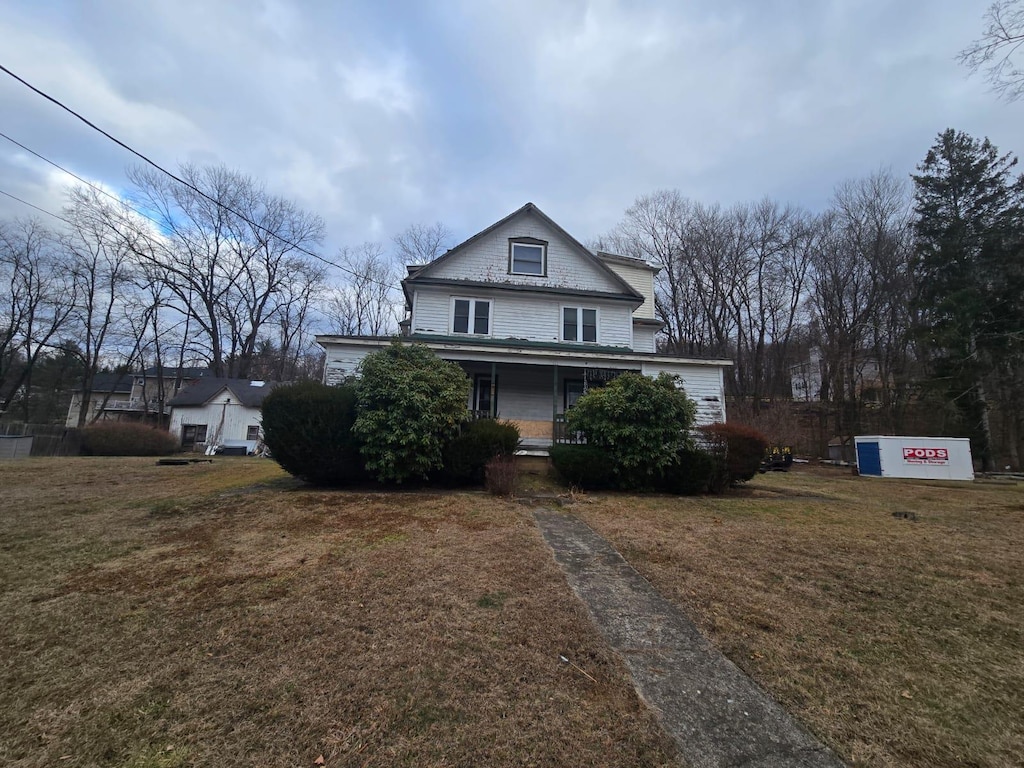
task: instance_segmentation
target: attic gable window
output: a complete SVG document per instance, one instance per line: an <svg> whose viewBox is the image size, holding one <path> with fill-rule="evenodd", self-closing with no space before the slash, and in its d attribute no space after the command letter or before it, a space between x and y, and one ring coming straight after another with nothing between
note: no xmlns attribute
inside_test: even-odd
<svg viewBox="0 0 1024 768"><path fill-rule="evenodd" d="M510 238L509 273L516 274L542 276L546 275L546 260L547 242L532 238Z"/></svg>

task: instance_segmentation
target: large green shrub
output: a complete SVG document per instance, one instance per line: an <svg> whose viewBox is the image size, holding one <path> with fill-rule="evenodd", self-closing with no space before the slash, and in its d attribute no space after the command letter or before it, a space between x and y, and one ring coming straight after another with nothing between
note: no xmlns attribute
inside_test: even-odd
<svg viewBox="0 0 1024 768"><path fill-rule="evenodd" d="M106 421L102 421L80 430L81 450L84 455L105 456L153 456L168 455L177 451L179 447L177 440L165 430L155 428L141 423Z"/></svg>
<svg viewBox="0 0 1024 768"><path fill-rule="evenodd" d="M350 385L331 387L313 381L277 387L267 395L262 404L262 428L265 442L273 457L286 471L311 483L325 485L347 485L365 478L359 442L351 430L356 418L356 390Z"/></svg>
<svg viewBox="0 0 1024 768"><path fill-rule="evenodd" d="M553 466L568 485L587 490L600 490L613 488L616 484L615 461L609 452L599 447L588 445L554 445L548 451Z"/></svg>
<svg viewBox="0 0 1024 768"><path fill-rule="evenodd" d="M588 446L600 448L612 456L617 483L624 488L644 488L653 485L681 447L688 443L688 433L696 414L696 406L678 385L678 378L663 372L656 379L637 373L624 373L602 388L592 389L581 397L567 415L568 431L583 433Z"/></svg>
<svg viewBox="0 0 1024 768"><path fill-rule="evenodd" d="M463 424L459 434L446 445L443 452L443 465L437 477L440 481L449 485L482 485L485 480L485 468L489 461L496 456L510 456L514 454L519 445L520 433L518 426L512 422L489 419L481 419Z"/></svg>
<svg viewBox="0 0 1024 768"><path fill-rule="evenodd" d="M717 423L700 428L709 444L725 452L725 465L729 482L733 484L749 480L757 473L769 442L765 435L752 427L735 423Z"/></svg>
<svg viewBox="0 0 1024 768"><path fill-rule="evenodd" d="M674 457L672 462L665 466L657 484L658 489L665 492L680 495L695 495L705 493L720 493L727 484L728 480L723 457L716 452L687 446L680 449Z"/></svg>
<svg viewBox="0 0 1024 768"><path fill-rule="evenodd" d="M358 387L358 412L353 431L360 438L366 467L378 481L399 483L411 479L424 479L442 465L442 450L457 432L459 425L465 420L471 381L457 365L440 359L424 345L395 343L366 357L361 363Z"/></svg>

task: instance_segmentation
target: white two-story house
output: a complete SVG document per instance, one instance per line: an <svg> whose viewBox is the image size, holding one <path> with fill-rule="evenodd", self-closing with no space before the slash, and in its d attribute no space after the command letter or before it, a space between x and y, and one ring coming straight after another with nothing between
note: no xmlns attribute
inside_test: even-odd
<svg viewBox="0 0 1024 768"><path fill-rule="evenodd" d="M697 403L699 424L725 421L723 368L732 364L729 360L684 358L656 353L655 337L662 324L654 313L654 276L659 268L637 259L589 250L530 202L426 265L409 267L403 286L408 315L401 325L403 338L425 344L442 358L459 363L473 381L468 410L518 422L526 446L545 446L562 438L565 413L589 387L599 386L626 370L654 376L663 371L678 375L687 394ZM356 373L361 358L391 343L391 337L321 335L316 339L326 352L325 383L335 384Z"/></svg>

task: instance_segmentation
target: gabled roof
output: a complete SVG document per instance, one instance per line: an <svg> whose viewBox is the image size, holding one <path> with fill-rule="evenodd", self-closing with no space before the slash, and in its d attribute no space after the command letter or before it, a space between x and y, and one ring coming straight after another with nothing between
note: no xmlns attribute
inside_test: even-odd
<svg viewBox="0 0 1024 768"><path fill-rule="evenodd" d="M519 217L532 213L564 239L567 244L582 258L587 261L621 288L621 294L635 300L643 301L644 297L639 293L623 278L616 273L591 251L545 214L533 202L528 202L524 206L479 232L427 264L410 271L408 276L402 283L407 299L411 300L406 287L407 283L425 282L435 268L457 256L470 246L499 228ZM496 286L505 286L505 283L495 283Z"/></svg>
<svg viewBox="0 0 1024 768"><path fill-rule="evenodd" d="M94 395L113 394L126 394L131 392L133 383L134 375L130 373L118 373L100 372L95 374L93 378L91 391ZM79 382L77 389L80 393L84 382Z"/></svg>
<svg viewBox="0 0 1024 768"><path fill-rule="evenodd" d="M246 379L203 377L182 391L166 403L171 406L202 406L226 389L243 405L249 407L259 407L266 395L281 382L257 381Z"/></svg>
<svg viewBox="0 0 1024 768"><path fill-rule="evenodd" d="M179 368L166 366L162 368L162 375L164 379L175 379L178 375L180 370L181 379L197 379L212 376L213 372L208 367L185 367ZM159 369L154 366L145 369L143 373L144 377L157 377Z"/></svg>

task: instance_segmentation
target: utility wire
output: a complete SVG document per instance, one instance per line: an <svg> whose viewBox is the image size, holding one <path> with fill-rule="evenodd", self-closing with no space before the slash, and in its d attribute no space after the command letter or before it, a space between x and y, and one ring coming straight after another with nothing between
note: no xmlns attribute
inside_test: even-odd
<svg viewBox="0 0 1024 768"><path fill-rule="evenodd" d="M376 280L332 261L282 236L270 229L253 221L246 216L207 194L197 187L168 170L95 124L54 97L34 86L1 64L0 70L43 98L67 112L91 128L165 175L231 214L244 221L252 227L267 234L288 246L311 257L351 275L393 290L396 285Z"/></svg>
<svg viewBox="0 0 1024 768"><path fill-rule="evenodd" d="M0 131L0 137L8 141L41 160L109 198L117 203L126 207L159 227L163 228L163 223L145 213L137 208L130 205L121 198L109 192L98 185L78 175L66 168L35 151Z"/></svg>
<svg viewBox="0 0 1024 768"><path fill-rule="evenodd" d="M70 225L72 225L72 222L60 216L33 204L17 196L0 189L0 194L5 196L36 210Z"/></svg>

